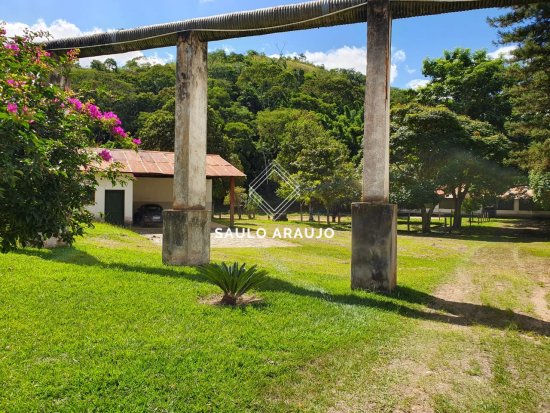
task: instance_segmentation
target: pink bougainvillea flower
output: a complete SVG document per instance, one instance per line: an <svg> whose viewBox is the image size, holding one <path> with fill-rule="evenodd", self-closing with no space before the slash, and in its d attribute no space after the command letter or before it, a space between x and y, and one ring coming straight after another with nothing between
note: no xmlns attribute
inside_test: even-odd
<svg viewBox="0 0 550 413"><path fill-rule="evenodd" d="M90 116L96 119L101 119L102 115L101 111L99 109L96 105L88 103L86 106L88 112Z"/></svg>
<svg viewBox="0 0 550 413"><path fill-rule="evenodd" d="M8 79L7 81L6 79L6 83L11 86L16 86L17 84L17 82L16 81L12 79Z"/></svg>
<svg viewBox="0 0 550 413"><path fill-rule="evenodd" d="M13 103L8 103L7 106L7 111L11 113L16 113L18 109L18 108L17 104Z"/></svg>
<svg viewBox="0 0 550 413"><path fill-rule="evenodd" d="M78 111L81 111L82 109L82 102L79 100L75 98L68 98L68 102L74 106Z"/></svg>
<svg viewBox="0 0 550 413"><path fill-rule="evenodd" d="M139 138L136 138L131 141L136 145L141 145L142 142L141 141Z"/></svg>
<svg viewBox="0 0 550 413"><path fill-rule="evenodd" d="M121 124L121 122L119 118L115 113L111 112L107 112L103 113L103 120L107 121L114 120L114 125L117 126Z"/></svg>
<svg viewBox="0 0 550 413"><path fill-rule="evenodd" d="M109 162L112 158L112 156L109 150L105 149L99 153L99 155L104 161Z"/></svg>
<svg viewBox="0 0 550 413"><path fill-rule="evenodd" d="M121 137L126 138L127 136L127 135L123 128L119 126L116 126L112 128L112 133Z"/></svg>
<svg viewBox="0 0 550 413"><path fill-rule="evenodd" d="M9 43L5 45L5 48L9 49L17 53L21 50L20 49L18 45L14 43Z"/></svg>

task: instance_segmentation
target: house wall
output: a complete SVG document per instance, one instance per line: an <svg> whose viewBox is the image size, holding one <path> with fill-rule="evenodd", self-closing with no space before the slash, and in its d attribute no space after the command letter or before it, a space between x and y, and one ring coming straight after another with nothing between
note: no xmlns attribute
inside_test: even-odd
<svg viewBox="0 0 550 413"><path fill-rule="evenodd" d="M126 225L131 225L133 218L133 196L134 183L132 175L127 175L128 179L125 185L117 184L113 186L111 182L105 179L100 179L98 182L98 186L94 195L94 204L88 205L87 208L97 219L102 219L105 212L105 190L124 190L124 220Z"/></svg>
<svg viewBox="0 0 550 413"><path fill-rule="evenodd" d="M520 209L520 200L514 198L513 209L496 209L496 217L511 218L550 218L550 211L540 211L524 210ZM438 204L434 210L434 214L451 214L453 210L449 208L440 208ZM475 212L476 214L482 212L479 210ZM446 202L444 206L448 206Z"/></svg>
<svg viewBox="0 0 550 413"><path fill-rule="evenodd" d="M153 203L161 205L164 209L168 209L172 208L173 198L173 177L136 177L134 181L133 211L137 210L138 207L144 204ZM211 211L212 205L212 180L207 178L206 182L207 186L206 203L206 208Z"/></svg>

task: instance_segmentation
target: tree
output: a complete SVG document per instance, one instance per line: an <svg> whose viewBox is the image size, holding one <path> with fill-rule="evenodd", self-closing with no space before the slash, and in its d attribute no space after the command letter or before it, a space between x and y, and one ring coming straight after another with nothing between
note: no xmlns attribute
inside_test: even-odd
<svg viewBox="0 0 550 413"><path fill-rule="evenodd" d="M473 119L488 122L502 131L506 117L510 114L511 108L509 101L503 91L507 84L504 62L503 58L490 59L484 49L472 52L468 49L458 48L452 51L444 51L443 57L434 59L426 59L423 63L423 75L430 78L430 82L418 91L420 102L431 105L443 104L456 113L468 116Z"/></svg>
<svg viewBox="0 0 550 413"><path fill-rule="evenodd" d="M265 158L266 164L270 161L275 159L279 153L282 137L285 132L286 125L300 118L306 112L293 109L282 108L274 111L263 111L258 113L257 118L257 124L259 139L257 145L257 149Z"/></svg>
<svg viewBox="0 0 550 413"><path fill-rule="evenodd" d="M99 71L106 71L107 69L104 63L99 60L95 59L91 61L90 66L91 69Z"/></svg>
<svg viewBox="0 0 550 413"><path fill-rule="evenodd" d="M114 71L114 72L118 71L118 66L116 60L112 58L108 58L104 61L104 65L106 69L106 70L110 71Z"/></svg>
<svg viewBox="0 0 550 413"><path fill-rule="evenodd" d="M424 233L429 231L431 215L442 191L453 196L455 217L453 225L457 229L461 229L461 211L463 202L468 194L480 197L502 193L513 181L511 173L501 166L510 148L510 141L489 123L473 120L465 116L459 116L443 106L429 107L416 104L397 106L392 111L393 118L391 142L392 179L392 197L403 205L420 209L422 213Z"/></svg>
<svg viewBox="0 0 550 413"><path fill-rule="evenodd" d="M174 141L175 121L174 112L170 112L163 110L158 110L152 113L146 112L141 112L138 119L139 131L139 136L142 142L142 148L144 149L164 151L174 151Z"/></svg>
<svg viewBox="0 0 550 413"><path fill-rule="evenodd" d="M430 224L433 211L441 197L437 191L440 186L439 173L449 150L455 142L459 142L465 138L455 114L443 106L433 108L414 104L404 106L396 105L392 110L392 117L390 147L391 199L402 207L413 209L420 209L422 218L422 232L430 232Z"/></svg>
<svg viewBox="0 0 550 413"><path fill-rule="evenodd" d="M101 112L98 107L90 103L84 103L73 96L71 92L50 84L49 79L64 73L77 56L74 52L54 58L34 42L36 35L29 32L24 37L6 38L4 29L0 25L0 65L3 69L0 73L0 245L3 252L25 245L42 246L45 239L56 237L68 243L73 242L76 236L82 235L85 227L90 226L92 217L85 207L89 199L89 195L95 191L98 176L116 179L116 165L112 164L105 174L98 170L99 161L109 161L111 156L108 150L97 153L88 148L97 144L89 130L97 124L111 135L111 147L116 144L128 147L135 147L121 126L117 115L111 112Z"/></svg>
<svg viewBox="0 0 550 413"><path fill-rule="evenodd" d="M518 45L512 52L512 64L508 71L508 76L511 81L507 89L512 105L512 115L506 126L509 134L524 145L522 149L514 154L514 162L529 172L529 182L535 193L535 201L544 207L550 208L550 129L549 125L550 107L550 3L539 3L522 6L515 6L512 11L494 19L489 19L491 25L500 29L500 43Z"/></svg>
<svg viewBox="0 0 550 413"><path fill-rule="evenodd" d="M281 139L280 149L276 161L289 172L294 180L299 183L301 190L301 200L310 202L310 221L312 217L312 200L316 199L324 205L327 212L328 217L330 210L341 206L346 196L353 193L353 188L357 186L348 184L354 180L353 165L348 161L349 155L346 146L333 138L329 134L323 127L315 114L310 112L301 112L297 118L285 125ZM290 190L284 182L279 194L283 196Z"/></svg>

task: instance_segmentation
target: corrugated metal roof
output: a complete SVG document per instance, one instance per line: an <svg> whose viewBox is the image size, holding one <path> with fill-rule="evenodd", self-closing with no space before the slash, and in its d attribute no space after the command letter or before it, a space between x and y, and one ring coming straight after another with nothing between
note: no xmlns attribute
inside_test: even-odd
<svg viewBox="0 0 550 413"><path fill-rule="evenodd" d="M168 152L141 150L136 151L129 149L109 149L113 158L111 162L117 162L121 164L120 171L126 173L130 173L136 175L147 175L170 176L174 176L174 152ZM206 178L223 177L245 177L246 175L220 156L215 154L206 154ZM102 166L107 167L108 163L103 161ZM95 151L99 151L104 150L96 148Z"/></svg>
<svg viewBox="0 0 550 413"><path fill-rule="evenodd" d="M308 2L226 14L121 30L63 39L58 39L45 42L46 50L61 52L80 47L80 57L96 56L169 46L175 46L178 33L189 31L197 32L201 41L210 41L280 32L363 22L367 21L366 0L319 0ZM391 0L391 14L393 19L453 12L534 3L541 0Z"/></svg>

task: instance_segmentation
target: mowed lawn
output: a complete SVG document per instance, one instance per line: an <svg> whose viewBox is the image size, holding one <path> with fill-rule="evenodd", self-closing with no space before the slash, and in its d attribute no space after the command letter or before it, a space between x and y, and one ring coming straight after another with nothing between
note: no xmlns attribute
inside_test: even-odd
<svg viewBox="0 0 550 413"><path fill-rule="evenodd" d="M350 232L343 226L331 240L296 240L297 247L213 249L212 260L257 264L271 273L269 281L257 293L264 301L260 304L237 309L210 305L207 300L219 291L190 268L168 267L161 264L160 247L130 231L100 223L72 247L49 250L28 249L0 256L0 412L327 412L550 412L550 321L548 305L550 286L550 241L535 228L518 233L513 223L491 222L480 228L465 229L465 235L398 235L398 287L392 295L350 291ZM251 221L250 228L262 226L273 232L276 224L266 221ZM278 223L279 227L306 227L298 223Z"/></svg>

